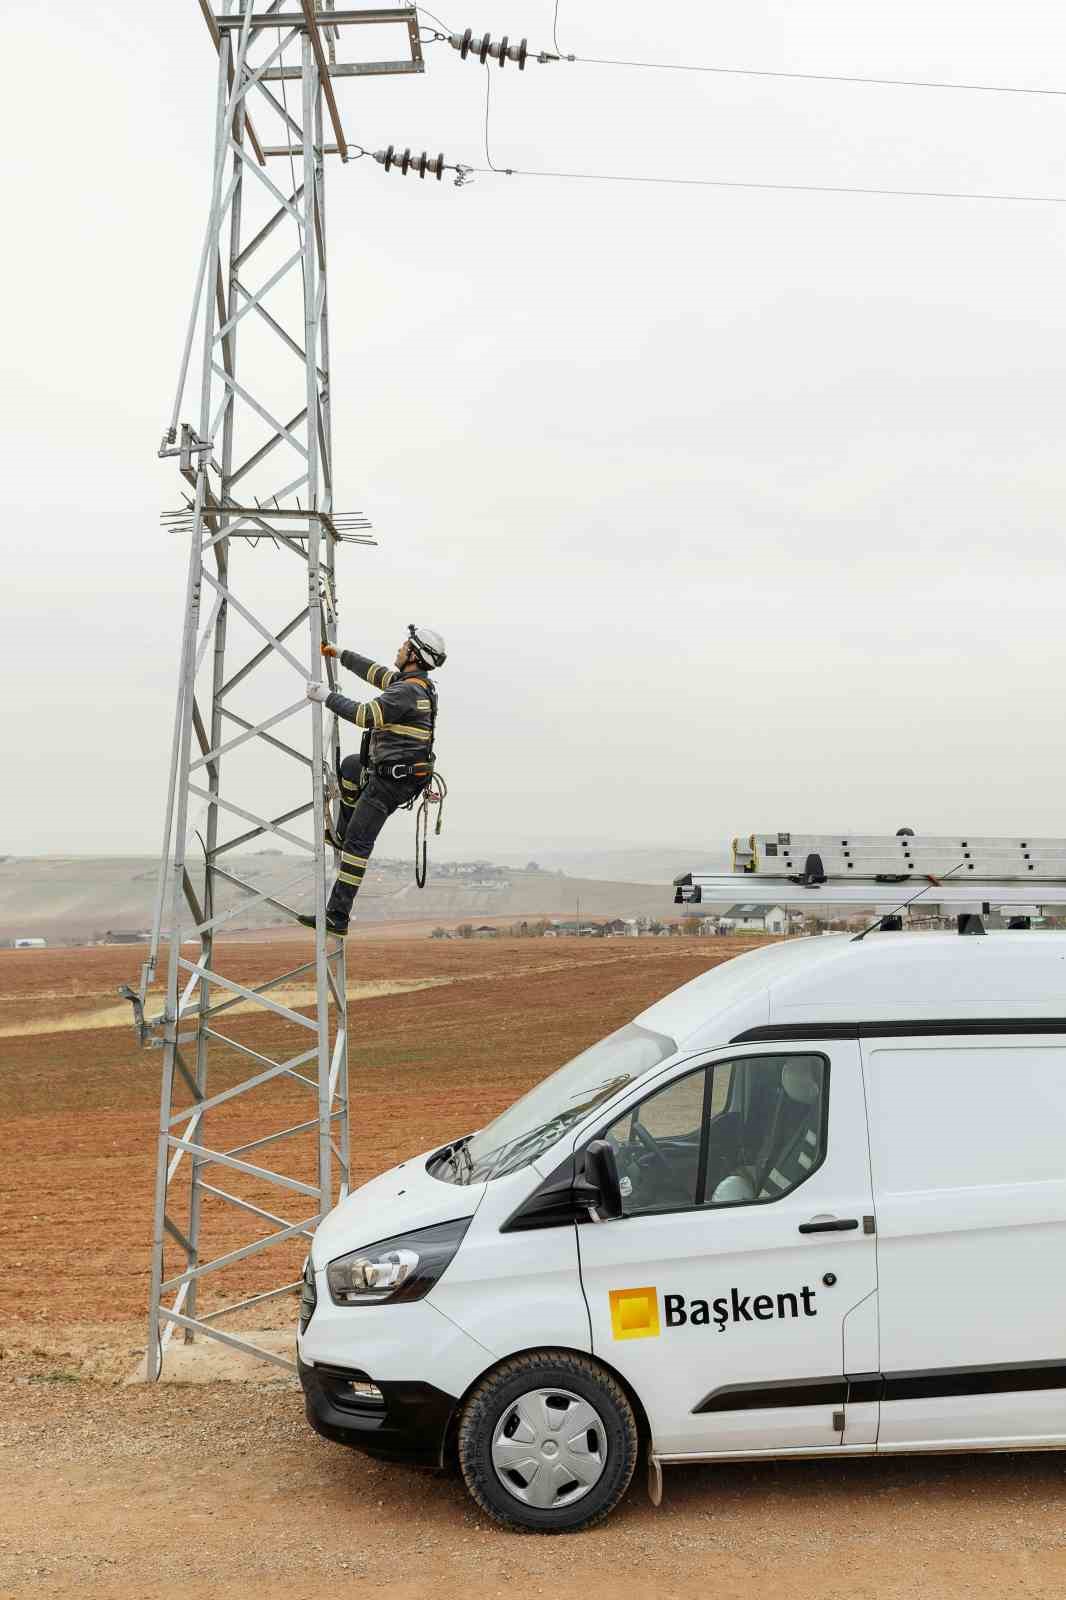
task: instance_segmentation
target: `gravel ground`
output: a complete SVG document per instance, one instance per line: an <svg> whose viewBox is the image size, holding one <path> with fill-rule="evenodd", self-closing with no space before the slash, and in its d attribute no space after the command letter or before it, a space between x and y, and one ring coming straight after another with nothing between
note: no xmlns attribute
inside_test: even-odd
<svg viewBox="0 0 1066 1600"><path fill-rule="evenodd" d="M211 1594L213 1600L318 1600L327 1589L399 1600L467 1589L512 1600L572 1588L591 1595L622 1586L627 1600L695 1596L739 1600L761 1593L797 1600L965 1600L1020 1596L1059 1600L1066 1592L1066 1470L1059 1454L749 1465L666 1470L664 1505L655 1511L639 1481L606 1527L556 1540L502 1533L476 1510L458 1480L381 1465L318 1439L305 1425L298 1385L261 1383L121 1387L138 1331L108 1324L94 1341L87 1327L48 1349L17 1337L4 1339L0 1367L0 1460L4 1462L0 1549L0 1596L89 1595L107 1600Z"/></svg>

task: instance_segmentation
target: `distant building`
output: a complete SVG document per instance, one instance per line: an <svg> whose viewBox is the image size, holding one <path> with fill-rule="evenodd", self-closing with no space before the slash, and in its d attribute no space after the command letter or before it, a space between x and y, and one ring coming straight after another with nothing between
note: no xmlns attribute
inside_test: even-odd
<svg viewBox="0 0 1066 1600"><path fill-rule="evenodd" d="M752 903L738 903L731 907L718 920L719 927L726 931L752 931L783 935L788 929L788 914L781 906L767 907Z"/></svg>
<svg viewBox="0 0 1066 1600"><path fill-rule="evenodd" d="M137 944L146 942L150 936L147 930L106 930L104 937L104 942L118 944Z"/></svg>
<svg viewBox="0 0 1066 1600"><path fill-rule="evenodd" d="M13 947L17 949L24 948L42 948L46 947L46 941L44 938L32 937L24 937L13 939Z"/></svg>
<svg viewBox="0 0 1066 1600"><path fill-rule="evenodd" d="M500 929L487 925L482 925L474 928L472 936L475 938L494 938L499 936Z"/></svg>

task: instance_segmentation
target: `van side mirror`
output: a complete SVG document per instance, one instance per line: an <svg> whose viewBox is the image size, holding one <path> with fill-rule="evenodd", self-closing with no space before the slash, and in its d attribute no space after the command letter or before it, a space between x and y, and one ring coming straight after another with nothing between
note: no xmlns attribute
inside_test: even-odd
<svg viewBox="0 0 1066 1600"><path fill-rule="evenodd" d="M619 1174L614 1149L606 1140L594 1140L583 1151L567 1156L553 1172L541 1182L500 1226L501 1233L551 1227L568 1226L588 1221L600 1222L623 1216Z"/></svg>
<svg viewBox="0 0 1066 1600"><path fill-rule="evenodd" d="M607 1140L597 1139L589 1143L584 1152L586 1185L595 1192L595 1197L590 1200L600 1221L620 1218L623 1214L619 1171L613 1146Z"/></svg>

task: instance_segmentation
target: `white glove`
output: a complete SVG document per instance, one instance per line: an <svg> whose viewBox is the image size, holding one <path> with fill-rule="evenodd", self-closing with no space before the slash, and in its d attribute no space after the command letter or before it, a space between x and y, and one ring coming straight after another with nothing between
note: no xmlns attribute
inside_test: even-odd
<svg viewBox="0 0 1066 1600"><path fill-rule="evenodd" d="M329 683L308 681L306 687L306 696L309 701L325 703L331 691Z"/></svg>

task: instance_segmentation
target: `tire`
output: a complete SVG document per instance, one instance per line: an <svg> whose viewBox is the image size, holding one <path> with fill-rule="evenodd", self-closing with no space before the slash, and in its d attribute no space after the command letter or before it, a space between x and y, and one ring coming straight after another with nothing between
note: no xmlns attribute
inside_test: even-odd
<svg viewBox="0 0 1066 1600"><path fill-rule="evenodd" d="M635 1416L626 1394L614 1378L590 1359L570 1352L548 1350L521 1355L504 1362L481 1381L465 1403L458 1431L458 1462L469 1493L484 1512L508 1528L541 1533L564 1533L586 1528L606 1518L627 1490L637 1463L639 1444Z"/></svg>

